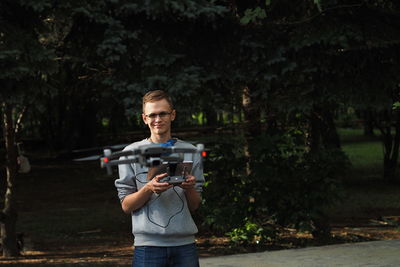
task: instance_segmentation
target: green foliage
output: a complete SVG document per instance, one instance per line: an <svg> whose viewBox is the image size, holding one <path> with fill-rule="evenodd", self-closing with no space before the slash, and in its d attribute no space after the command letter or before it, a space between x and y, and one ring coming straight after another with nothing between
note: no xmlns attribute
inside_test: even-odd
<svg viewBox="0 0 400 267"><path fill-rule="evenodd" d="M158 19L167 20L172 19L176 20L183 19L193 19L202 16L213 17L217 15L227 11L226 7L219 5L217 5L215 0L209 1L200 0L202 1L184 0L185 1L164 0L151 1L145 0L140 0L126 3L122 5L122 9L126 12L145 13L148 18L153 19Z"/></svg>
<svg viewBox="0 0 400 267"><path fill-rule="evenodd" d="M324 150L317 154L308 153L302 144L303 139L300 131L295 130L274 135L265 135L257 137L251 147L252 157L250 161L252 172L250 176L246 176L246 160L241 149L244 144L236 139L217 144L211 148L213 152L210 156L206 166L208 183L204 195L205 224L215 231L226 232L238 242L250 241L262 231L259 227L255 231L254 221L264 222L271 221L284 226L291 226L303 230L313 230L313 221L328 215L325 212L342 198L341 187L338 177L343 174L350 164L347 158L340 150ZM270 231L266 231L264 236L272 236Z"/></svg>
<svg viewBox="0 0 400 267"><path fill-rule="evenodd" d="M317 154L313 154L306 151L296 140L296 136L289 133L285 136L265 136L260 138L255 153L254 168L254 196L261 206L267 206L269 214L275 218L278 222L285 225L292 224L299 228L310 223L315 219L324 215L325 209L336 203L340 198L340 183L338 178L346 170L349 165L347 157L339 150L323 150Z"/></svg>
<svg viewBox="0 0 400 267"><path fill-rule="evenodd" d="M44 46L40 37L47 30L42 19L49 5L49 1L35 1L34 3L26 1L11 1L5 0L0 3L0 19L1 23L0 34L0 66L1 70L0 77L0 97L4 101L6 98L9 103L20 103L26 94L30 94L36 90L42 83L43 75L55 73L57 66L53 49ZM22 17L24 20L17 20Z"/></svg>
<svg viewBox="0 0 400 267"><path fill-rule="evenodd" d="M227 137L215 143L208 143L206 146L210 148L210 152L205 163L206 177L207 182L205 186L205 190L203 196L203 204L200 212L205 227L212 229L215 233L224 233L233 228L240 226L247 213L249 200L246 191L246 177L244 177L245 159L242 149L243 141L240 137L234 138L227 138Z"/></svg>
<svg viewBox="0 0 400 267"><path fill-rule="evenodd" d="M240 19L240 23L244 25L246 25L250 23L257 23L259 19L260 20L265 19L267 16L266 11L263 9L259 7L257 7L253 9L247 9L244 14L244 16Z"/></svg>
<svg viewBox="0 0 400 267"><path fill-rule="evenodd" d="M243 226L236 228L226 234L230 237L230 240L234 245L239 246L244 245L259 244L263 244L274 239L276 235L276 230L274 227L265 224L263 225L259 223L251 221L247 218L245 218Z"/></svg>
<svg viewBox="0 0 400 267"><path fill-rule="evenodd" d="M393 103L393 109L399 109L400 107L400 102L399 101L395 101L397 102Z"/></svg>
<svg viewBox="0 0 400 267"><path fill-rule="evenodd" d="M101 113L96 120L97 125L101 124L100 117L110 117L114 106L122 105L124 109L140 111L140 96L149 89L163 88L169 91L176 101L178 109L185 111L183 121L190 119L190 114L202 112L210 105L218 108L218 112L240 113L242 86L248 86L256 97L261 99L259 104L264 111L269 109L287 112L308 112L315 103L327 103L334 108L338 102L349 102L353 105L392 105L391 97L398 82L396 53L398 30L398 5L393 1L365 1L365 5L345 5L340 1L321 0L301 1L294 5L289 1L179 1L167 0L149 1L145 0L135 1L102 0L98 1L14 1L6 0L1 2L0 66L3 92L14 92L6 78L25 79L26 84L36 84L38 80L46 82L47 90L38 97L54 104L56 99L43 97L48 94L49 88L58 88L52 93L65 100L64 92L78 88L88 103L96 103L92 111ZM112 107L99 110L96 105L103 106L113 102ZM120 127L127 127L125 116ZM79 108L71 104L67 110ZM18 20L15 14L26 19ZM28 82L24 77L30 77Z"/></svg>

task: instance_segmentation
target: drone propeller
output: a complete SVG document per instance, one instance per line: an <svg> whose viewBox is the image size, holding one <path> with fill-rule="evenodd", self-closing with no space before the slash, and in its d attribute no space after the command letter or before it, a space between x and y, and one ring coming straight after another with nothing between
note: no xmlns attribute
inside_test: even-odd
<svg viewBox="0 0 400 267"><path fill-rule="evenodd" d="M105 147L114 150L118 150L122 149L128 145L129 144L116 144L118 145L105 146L101 147L97 147L82 149L74 150L71 152L75 153L79 153L86 152L103 150Z"/></svg>
<svg viewBox="0 0 400 267"><path fill-rule="evenodd" d="M88 152L93 152L98 151L98 153L100 153L105 149L115 150L119 150L122 149L128 145L129 144L116 144L118 145L114 145L102 147L98 147L82 149L74 150L71 152L79 154L84 154ZM99 160L99 159L104 156L101 154L95 154L97 155L93 155L84 157L80 157L73 160L74 161L80 162L83 161L90 161Z"/></svg>
<svg viewBox="0 0 400 267"><path fill-rule="evenodd" d="M85 157L75 159L72 161L92 161L97 160L101 158L101 155L95 155L91 156Z"/></svg>

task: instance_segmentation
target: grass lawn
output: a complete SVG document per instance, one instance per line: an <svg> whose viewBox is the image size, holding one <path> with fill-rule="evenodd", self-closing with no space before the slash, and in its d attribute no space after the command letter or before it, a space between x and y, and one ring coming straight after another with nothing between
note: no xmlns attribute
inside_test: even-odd
<svg viewBox="0 0 400 267"><path fill-rule="evenodd" d="M400 184L390 184L383 180L383 153L382 144L378 137L364 137L362 130L356 129L340 129L339 133L342 141L342 148L349 158L352 164L352 166L347 175L343 179L345 194L343 201L333 212L335 216L351 218L380 218L383 216L396 216L400 215Z"/></svg>
<svg viewBox="0 0 400 267"><path fill-rule="evenodd" d="M349 158L353 166L349 179L354 180L362 179L361 181L368 179L378 179L382 176L383 166L383 147L381 142L378 137L365 137L360 129L340 129L339 132L342 142L342 148Z"/></svg>

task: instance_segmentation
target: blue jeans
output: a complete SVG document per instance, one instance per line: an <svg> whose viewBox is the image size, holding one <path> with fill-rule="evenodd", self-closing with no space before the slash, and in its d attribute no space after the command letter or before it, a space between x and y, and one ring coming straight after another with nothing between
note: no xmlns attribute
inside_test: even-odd
<svg viewBox="0 0 400 267"><path fill-rule="evenodd" d="M135 247L133 260L132 267L199 267L199 263L196 246L195 244L191 244L187 245L171 247L163 247L141 246Z"/></svg>

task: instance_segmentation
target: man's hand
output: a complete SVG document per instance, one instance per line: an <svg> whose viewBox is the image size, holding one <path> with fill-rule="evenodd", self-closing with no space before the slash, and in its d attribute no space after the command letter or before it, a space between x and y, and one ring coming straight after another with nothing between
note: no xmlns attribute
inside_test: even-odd
<svg viewBox="0 0 400 267"><path fill-rule="evenodd" d="M154 193L159 194L165 191L173 186L174 185L171 185L167 182L159 182L160 180L168 175L167 173L163 173L154 177L151 181L150 181L145 185Z"/></svg>
<svg viewBox="0 0 400 267"><path fill-rule="evenodd" d="M187 176L186 177L186 181L182 182L179 186L183 189L185 190L185 194L188 206L190 211L192 211L196 210L199 206L201 201L201 197L199 193L195 190L196 179L193 175L189 175Z"/></svg>
<svg viewBox="0 0 400 267"><path fill-rule="evenodd" d="M191 175L187 175L185 181L180 184L179 186L183 189L187 190L194 189L196 181L196 178L195 177Z"/></svg>

